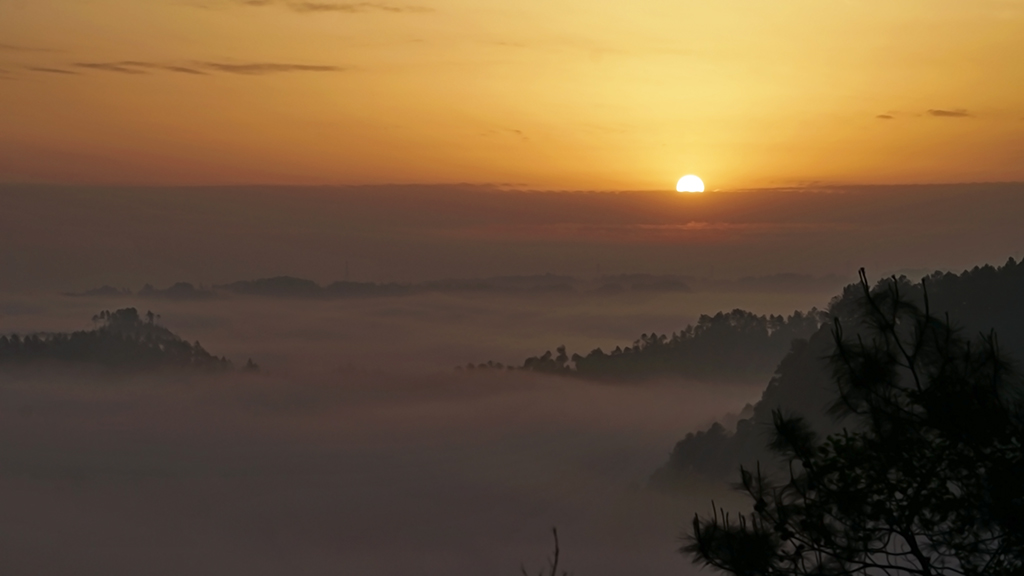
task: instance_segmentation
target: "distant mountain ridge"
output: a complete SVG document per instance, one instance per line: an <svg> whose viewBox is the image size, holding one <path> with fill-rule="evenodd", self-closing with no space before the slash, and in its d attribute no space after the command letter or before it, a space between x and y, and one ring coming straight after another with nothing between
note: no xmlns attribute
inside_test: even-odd
<svg viewBox="0 0 1024 576"><path fill-rule="evenodd" d="M447 279L414 283L339 281L324 285L311 280L286 275L235 282L207 287L181 281L161 290L147 283L136 295L148 298L176 300L205 300L236 295L300 299L319 298L324 299L358 297L401 296L429 293L510 293L543 294L573 293L600 296L631 292L640 293L669 293L710 291L789 292L820 291L843 285L844 280L836 276L814 276L795 274L782 274L726 280L677 275L633 274L605 275L590 280L555 274ZM99 288L64 295L74 297L116 297L133 295L132 290L105 285Z"/></svg>

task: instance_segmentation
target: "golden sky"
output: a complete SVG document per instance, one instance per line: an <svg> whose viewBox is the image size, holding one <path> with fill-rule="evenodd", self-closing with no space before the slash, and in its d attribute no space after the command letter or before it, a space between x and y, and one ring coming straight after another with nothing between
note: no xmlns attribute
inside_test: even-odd
<svg viewBox="0 0 1024 576"><path fill-rule="evenodd" d="M242 0L0 0L0 181L159 184L286 183L303 184L492 183L549 189L670 189L681 174L698 173L712 190L809 184L943 182L1024 180L1024 0L389 0L385 2Z"/></svg>

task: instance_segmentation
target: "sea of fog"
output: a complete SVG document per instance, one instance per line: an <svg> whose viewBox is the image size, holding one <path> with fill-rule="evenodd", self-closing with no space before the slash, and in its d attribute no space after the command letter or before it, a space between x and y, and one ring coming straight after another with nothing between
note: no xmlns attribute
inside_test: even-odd
<svg viewBox="0 0 1024 576"><path fill-rule="evenodd" d="M759 398L764 383L738 384L674 381L602 384L516 372L454 371L454 365L491 360L510 363L565 343L572 352L628 344L640 333L678 330L701 314L740 307L759 313L785 313L827 304L830 294L677 294L583 297L571 295L424 295L392 298L310 301L235 298L203 302L92 299L28 294L0 295L0 333L86 329L96 311L131 305L156 312L174 332L240 364L250 357L263 367L259 374L204 375L175 373L116 375L94 370L28 370L0 374L0 573L44 575L422 575L519 574L521 563L534 574L545 566L552 549L551 527L559 529L563 566L578 576L688 574L697 570L676 551L695 511L708 511L711 499L743 502L726 487L696 482L677 495L655 494L642 487L679 438Z"/></svg>

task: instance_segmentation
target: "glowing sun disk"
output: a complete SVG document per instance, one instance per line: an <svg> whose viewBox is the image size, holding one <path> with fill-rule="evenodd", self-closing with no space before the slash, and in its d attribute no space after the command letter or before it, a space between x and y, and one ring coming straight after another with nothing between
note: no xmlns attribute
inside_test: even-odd
<svg viewBox="0 0 1024 576"><path fill-rule="evenodd" d="M697 175L686 175L679 179L676 189L678 192L693 193L701 193L705 191L705 187L703 182Z"/></svg>

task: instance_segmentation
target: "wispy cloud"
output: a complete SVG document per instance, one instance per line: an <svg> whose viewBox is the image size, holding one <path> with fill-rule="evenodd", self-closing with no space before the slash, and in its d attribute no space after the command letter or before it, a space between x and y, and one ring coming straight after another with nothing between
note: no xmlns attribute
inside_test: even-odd
<svg viewBox="0 0 1024 576"><path fill-rule="evenodd" d="M75 63L74 66L81 68L135 75L144 74L147 72L135 68L126 66L120 63L86 63Z"/></svg>
<svg viewBox="0 0 1024 576"><path fill-rule="evenodd" d="M304 1L254 0L239 0L240 4L253 7L278 6L283 6L300 13L351 13L349 14L376 12L397 13L425 13L434 12L434 8L414 5L398 5L374 2L338 2Z"/></svg>
<svg viewBox="0 0 1024 576"><path fill-rule="evenodd" d="M509 128L493 128L484 131L479 135L483 137L513 137L525 141L529 141L530 139L522 130Z"/></svg>
<svg viewBox="0 0 1024 576"><path fill-rule="evenodd" d="M220 72L243 75L260 75L295 72L340 72L346 68L336 66L275 63L246 63L242 64L207 62L200 64L206 68Z"/></svg>
<svg viewBox="0 0 1024 576"><path fill-rule="evenodd" d="M168 64L139 61L117 61L115 62L81 62L75 64L75 67L134 75L145 74L148 70L173 72L196 75L202 75L207 74L200 70L190 67Z"/></svg>
<svg viewBox="0 0 1024 576"><path fill-rule="evenodd" d="M950 110L940 109L930 109L926 111L929 116L947 118L958 118L973 117L966 109L954 109Z"/></svg>
<svg viewBox="0 0 1024 576"><path fill-rule="evenodd" d="M222 73L249 76L299 72L340 72L346 68L330 65L312 65L304 64L259 62L251 63L195 62L185 65L129 60L106 62L79 62L72 65L77 68L96 71L109 72L127 75L143 75L153 72L168 72L191 75L208 75L212 73ZM57 73L74 74L75 72L47 68L36 71L48 71Z"/></svg>
<svg viewBox="0 0 1024 576"><path fill-rule="evenodd" d="M78 73L74 71L62 69L46 67L26 67L27 70L35 72L54 74L69 75L77 75Z"/></svg>
<svg viewBox="0 0 1024 576"><path fill-rule="evenodd" d="M194 75L205 75L206 73L192 68L181 66L168 65L159 66L153 67L155 69L172 72Z"/></svg>
<svg viewBox="0 0 1024 576"><path fill-rule="evenodd" d="M894 116L887 114L880 114L875 116L876 119L886 120L890 120L894 119Z"/></svg>
<svg viewBox="0 0 1024 576"><path fill-rule="evenodd" d="M296 12L333 12L350 13L375 12L406 13L423 13L434 12L432 8L420 6L401 6L373 3L336 3L314 2L291 2L287 6Z"/></svg>

